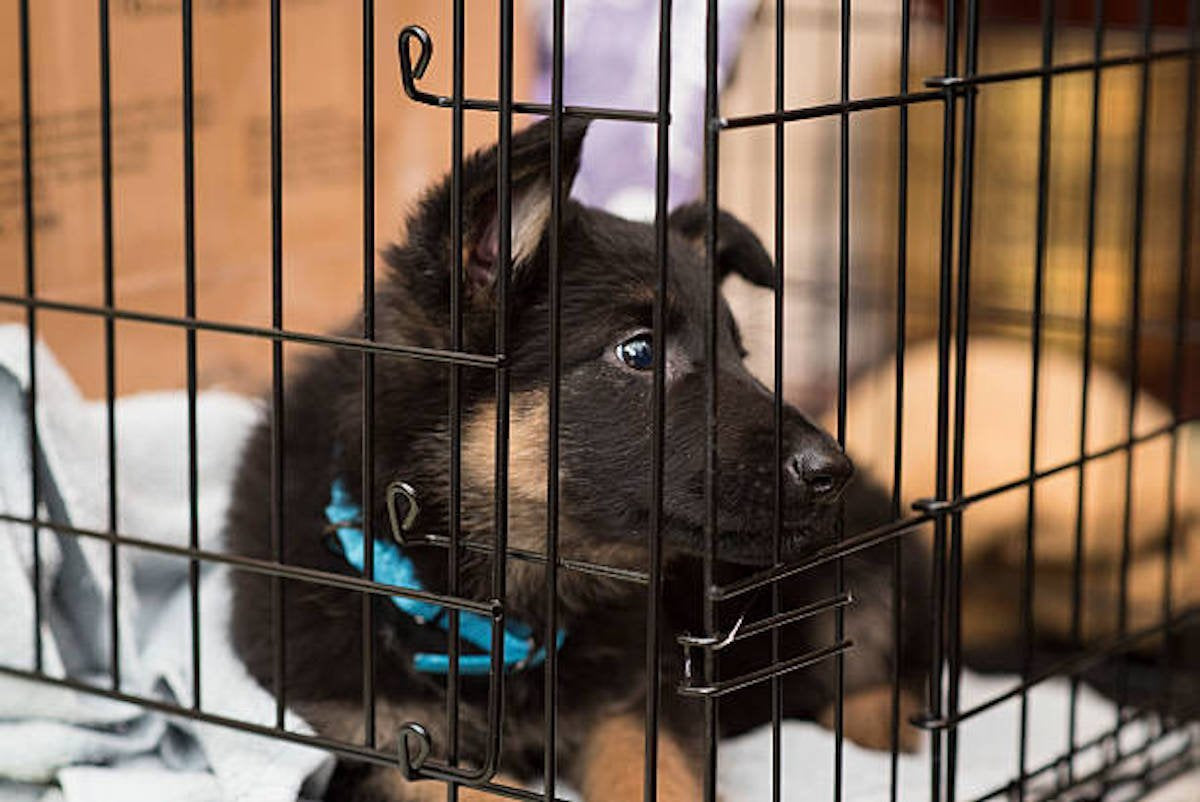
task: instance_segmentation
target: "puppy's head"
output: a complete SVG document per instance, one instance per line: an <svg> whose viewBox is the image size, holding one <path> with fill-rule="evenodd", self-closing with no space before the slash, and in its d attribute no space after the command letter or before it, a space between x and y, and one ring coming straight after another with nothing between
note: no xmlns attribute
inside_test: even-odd
<svg viewBox="0 0 1200 802"><path fill-rule="evenodd" d="M641 548L651 517L652 394L655 362L665 362L665 463L663 520L666 542L671 549L699 553L705 541L708 378L707 343L710 302L704 256L705 211L701 205L684 206L670 216L665 342L655 342L651 329L657 282L654 226L625 220L569 200L587 124L564 120L560 187L551 186L550 122L540 122L513 137L511 167L511 268L508 294L509 338L505 356L511 382L511 445L508 480L511 516L528 508L528 545L541 547L545 521L549 336L548 233L552 191L564 198L559 246L562 287L560 482L563 519L593 547L593 554ZM747 372L738 328L723 297L715 305L717 442L717 553L721 559L753 563L769 562L774 524L776 459L773 394ZM830 541L838 498L853 471L850 462L829 436L786 403L782 413L783 547L792 556ZM462 269L463 348L486 354L494 349L500 257L496 148L466 159L462 173ZM388 253L402 304L417 305L436 329L448 330L454 253L450 180L433 189L410 222L407 242ZM492 487L496 387L487 371L465 371L475 378L464 378L463 499ZM735 272L762 286L773 286L774 268L761 243L745 225L722 211L717 220L717 268L722 278Z"/></svg>

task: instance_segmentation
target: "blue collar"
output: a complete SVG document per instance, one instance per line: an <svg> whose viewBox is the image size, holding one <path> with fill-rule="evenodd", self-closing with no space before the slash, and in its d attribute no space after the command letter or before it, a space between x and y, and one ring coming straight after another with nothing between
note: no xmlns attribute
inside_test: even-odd
<svg viewBox="0 0 1200 802"><path fill-rule="evenodd" d="M329 546L361 574L364 564L363 532L360 526L362 510L354 501L340 477L332 482L330 503L325 509L326 517L337 538ZM459 634L462 640L481 650L484 654L459 654L459 672L464 675L487 675L491 664L492 621L488 616L462 610L459 614ZM373 568L375 581L413 590L423 590L411 559L392 541L373 539ZM535 667L545 662L545 648L536 646L531 626L506 616L502 651L505 670L511 672ZM395 607L419 625L437 627L449 633L449 613L441 605L393 595L391 600ZM433 674L448 674L449 654L419 652L414 655L413 666L416 671ZM557 645L561 646L566 633L559 628L556 638Z"/></svg>

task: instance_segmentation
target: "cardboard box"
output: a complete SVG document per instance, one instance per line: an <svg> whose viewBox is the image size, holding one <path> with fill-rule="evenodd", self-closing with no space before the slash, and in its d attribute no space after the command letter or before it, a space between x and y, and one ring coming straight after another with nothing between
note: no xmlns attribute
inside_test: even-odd
<svg viewBox="0 0 1200 802"><path fill-rule="evenodd" d="M363 270L362 5L348 0L285 0L282 13L284 327L322 332L351 315L359 303ZM269 3L265 0L195 0L194 26L197 311L201 318L266 327L271 322L271 256ZM181 16L179 0L113 0L110 8L113 171L113 251L116 306L165 315L185 314ZM98 18L93 7L83 14L75 0L30 3L36 241L36 293L43 298L94 305L103 301L99 46ZM451 21L446 4L423 0L404 4L378 3L375 22L375 242L381 245L399 235L405 211L424 187L449 168L451 113L410 102L400 88L395 37L405 24L420 23L431 33L436 51L423 84L448 94L452 67ZM24 294L18 3L5 1L0 15L0 181L0 293ZM178 328L117 322L118 393L183 384L184 336ZM39 330L89 396L104 393L102 319L42 311ZM198 336L201 383L257 392L269 375L269 343L248 338L202 333ZM496 96L498 32L496 9L470 7L467 17L466 80L469 96ZM495 141L495 114L468 114L467 149ZM517 95L528 85L532 48L517 30ZM24 320L22 308L0 304L0 321Z"/></svg>

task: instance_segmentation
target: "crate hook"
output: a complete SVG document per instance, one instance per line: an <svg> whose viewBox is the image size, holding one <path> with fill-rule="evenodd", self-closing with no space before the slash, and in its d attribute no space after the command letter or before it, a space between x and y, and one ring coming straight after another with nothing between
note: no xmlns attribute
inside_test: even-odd
<svg viewBox="0 0 1200 802"><path fill-rule="evenodd" d="M407 722L401 725L399 732L399 749L402 769L407 780L414 780L418 778L418 773L430 754L431 748L431 738L425 727L416 722ZM410 740L417 740L417 750L415 756L411 749Z"/></svg>
<svg viewBox="0 0 1200 802"><path fill-rule="evenodd" d="M393 538L401 546L410 545L411 538L406 534L411 531L420 511L416 490L406 482L397 480L389 484L386 491L386 504ZM397 502L402 499L405 503L404 515L400 514Z"/></svg>
<svg viewBox="0 0 1200 802"><path fill-rule="evenodd" d="M420 25L409 25L402 29L398 37L398 53L402 82L405 92L412 100L428 105L442 107L450 104L450 99L423 91L416 86L416 81L424 76L433 54L433 44L429 33ZM416 64L412 60L412 40L416 40L419 47Z"/></svg>

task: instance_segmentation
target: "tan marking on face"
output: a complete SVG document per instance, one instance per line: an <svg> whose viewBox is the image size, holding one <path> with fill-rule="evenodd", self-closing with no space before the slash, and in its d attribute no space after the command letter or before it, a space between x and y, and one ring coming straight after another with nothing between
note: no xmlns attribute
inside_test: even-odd
<svg viewBox="0 0 1200 802"><path fill-rule="evenodd" d="M588 734L582 755L581 788L586 802L640 802L643 798L645 727L642 717L624 714L602 719ZM704 797L699 781L700 771L697 763L669 733L661 730L658 737L657 797L660 802L693 802Z"/></svg>
<svg viewBox="0 0 1200 802"><path fill-rule="evenodd" d="M512 394L510 401L510 422L508 488L508 540L510 547L545 555L547 524L548 395L544 389ZM466 538L490 542L494 534L495 489L494 480L496 421L494 402L485 402L464 415L462 435L462 458L463 470L461 524ZM624 569L645 568L645 543L619 539L619 533L597 532L576 523L565 499L560 507L559 548L560 557ZM628 588L623 583L569 571L560 574L559 592L564 604L585 607ZM544 589L545 570L543 564L511 558L507 566L510 601L521 604L540 597ZM560 479L566 475L560 462Z"/></svg>
<svg viewBox="0 0 1200 802"><path fill-rule="evenodd" d="M547 490L548 400L545 390L535 390L510 395L508 481L510 498L545 502ZM496 411L494 403L490 402L474 408L464 420L462 442L464 484L472 486L476 491L486 488L490 492L494 484L495 471Z"/></svg>

